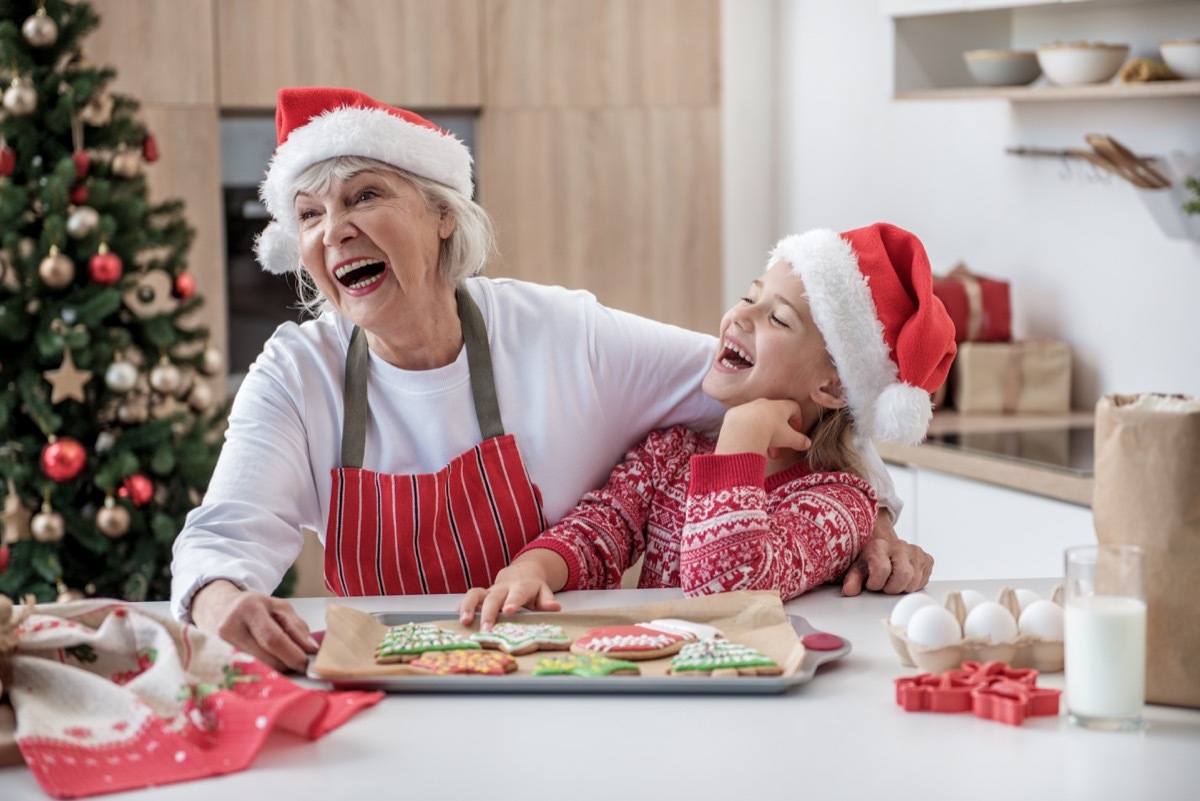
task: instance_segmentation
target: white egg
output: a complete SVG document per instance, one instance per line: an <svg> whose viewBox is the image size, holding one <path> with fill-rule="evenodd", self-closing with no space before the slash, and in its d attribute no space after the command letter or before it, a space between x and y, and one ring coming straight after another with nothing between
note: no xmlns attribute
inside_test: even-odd
<svg viewBox="0 0 1200 801"><path fill-rule="evenodd" d="M1035 602L1041 600L1041 596L1034 591L1027 589L1015 589L1015 593L1020 609L1023 611L1026 607Z"/></svg>
<svg viewBox="0 0 1200 801"><path fill-rule="evenodd" d="M1020 633L1034 635L1047 642L1061 642L1064 638L1064 622L1063 609L1057 604L1048 600L1038 600L1030 604L1021 614L1018 623Z"/></svg>
<svg viewBox="0 0 1200 801"><path fill-rule="evenodd" d="M985 596L979 591L971 589L965 589L960 591L960 596L964 605L965 611L969 613L977 605L987 600Z"/></svg>
<svg viewBox="0 0 1200 801"><path fill-rule="evenodd" d="M889 619L891 624L900 628L906 627L914 612L925 606L936 604L935 600L926 593L914 593L902 597L894 606Z"/></svg>
<svg viewBox="0 0 1200 801"><path fill-rule="evenodd" d="M982 639L991 643L1008 643L1016 640L1018 633L1017 621L1009 610L995 601L984 601L976 606L965 618L963 628L966 636Z"/></svg>
<svg viewBox="0 0 1200 801"><path fill-rule="evenodd" d="M959 642L963 635L956 617L948 610L935 604L922 606L914 612L908 622L906 632L908 639L914 643L933 648L939 648Z"/></svg>

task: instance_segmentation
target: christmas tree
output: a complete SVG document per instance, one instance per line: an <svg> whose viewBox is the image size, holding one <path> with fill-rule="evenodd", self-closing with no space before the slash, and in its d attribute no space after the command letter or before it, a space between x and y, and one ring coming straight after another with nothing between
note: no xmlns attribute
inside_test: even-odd
<svg viewBox="0 0 1200 801"><path fill-rule="evenodd" d="M180 201L151 203L142 169L158 158L156 142L137 117L137 101L110 91L114 70L89 63L80 44L100 21L88 3L59 0L0 0L0 76L4 83L0 125L0 497L4 498L0 552L0 592L16 598L32 592L41 602L95 596L142 600L168 597L171 546L186 516L205 490L218 454L224 415L209 379L221 370L221 355L208 345L207 331L189 321L201 302L185 259L193 236Z"/></svg>

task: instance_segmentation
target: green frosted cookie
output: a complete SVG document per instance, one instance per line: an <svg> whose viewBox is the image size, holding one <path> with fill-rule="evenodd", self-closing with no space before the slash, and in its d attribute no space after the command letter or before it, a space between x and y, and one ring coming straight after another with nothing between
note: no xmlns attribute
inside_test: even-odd
<svg viewBox="0 0 1200 801"><path fill-rule="evenodd" d="M589 677L616 675L638 675L641 671L636 663L612 658L597 654L572 654L568 655L540 658L532 672L534 676L557 675L573 675Z"/></svg>
<svg viewBox="0 0 1200 801"><path fill-rule="evenodd" d="M480 649L479 645L451 632L428 623L419 623L411 622L389 628L376 649L375 661L379 663L408 662L426 652L462 649Z"/></svg>
<svg viewBox="0 0 1200 801"><path fill-rule="evenodd" d="M760 652L752 648L725 640L710 639L686 644L672 660L670 671L673 674L688 674L692 675L717 672L753 675L778 675L782 671L775 662Z"/></svg>
<svg viewBox="0 0 1200 801"><path fill-rule="evenodd" d="M495 648L511 654L522 654L540 650L563 650L569 647L572 639L565 634L561 626L551 624L533 623L525 624L510 622L501 622L494 625L490 631L472 634L470 639L486 648Z"/></svg>

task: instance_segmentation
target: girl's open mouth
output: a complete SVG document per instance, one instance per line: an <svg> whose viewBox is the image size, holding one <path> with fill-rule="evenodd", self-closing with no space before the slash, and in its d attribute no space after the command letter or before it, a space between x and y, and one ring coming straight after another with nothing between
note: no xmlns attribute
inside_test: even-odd
<svg viewBox="0 0 1200 801"><path fill-rule="evenodd" d="M754 360L747 354L735 343L730 340L725 340L723 344L723 348L718 358L718 363L727 368L734 370L745 369L754 366Z"/></svg>

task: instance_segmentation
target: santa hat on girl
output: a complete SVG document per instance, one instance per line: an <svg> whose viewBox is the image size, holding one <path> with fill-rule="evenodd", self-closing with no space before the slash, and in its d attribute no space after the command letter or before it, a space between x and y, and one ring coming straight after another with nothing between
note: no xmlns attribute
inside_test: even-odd
<svg viewBox="0 0 1200 801"><path fill-rule="evenodd" d="M849 407L862 437L913 445L924 439L932 413L931 393L944 382L956 351L953 323L940 300L933 295L931 265L918 237L896 226L881 223L839 234L823 229L786 237L772 251L767 267L785 260L803 283L813 319L821 332L841 380Z"/></svg>
<svg viewBox="0 0 1200 801"><path fill-rule="evenodd" d="M255 242L256 257L265 270L279 274L300 270L297 221L293 209L292 186L298 176L311 165L338 156L360 156L375 159L445 185L470 199L473 191L471 153L461 141L415 113L385 105L358 91L338 88L308 87L279 90L276 119L278 145L258 193L273 219Z"/></svg>

